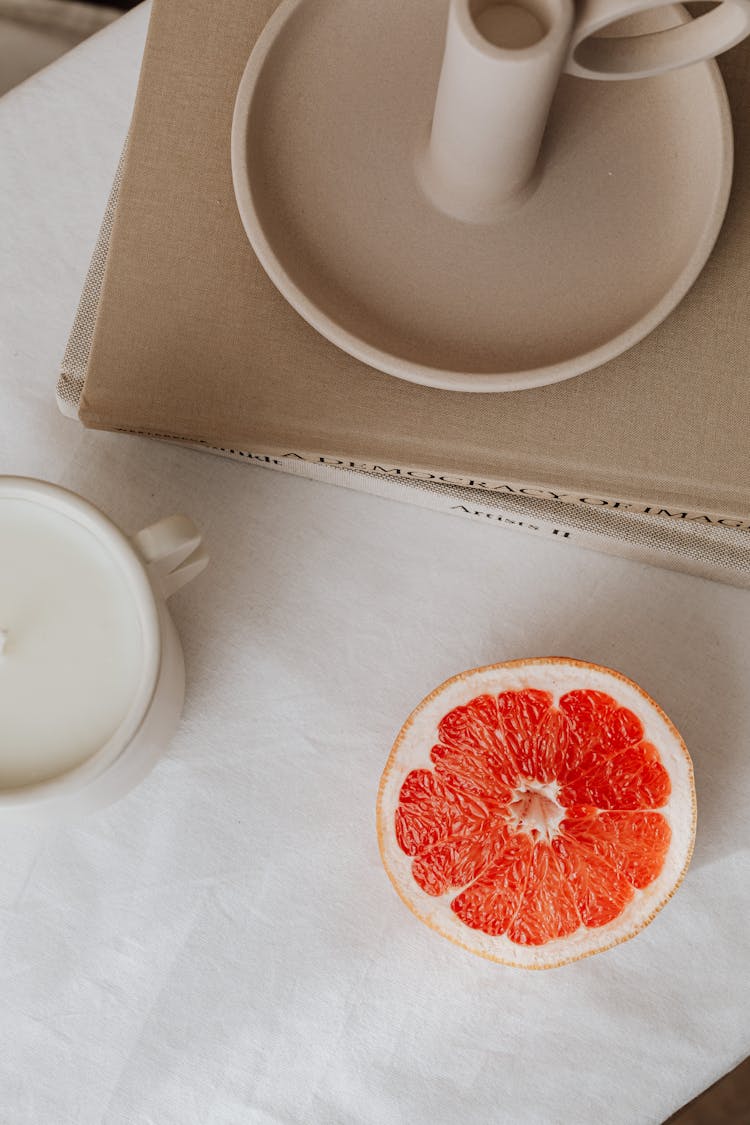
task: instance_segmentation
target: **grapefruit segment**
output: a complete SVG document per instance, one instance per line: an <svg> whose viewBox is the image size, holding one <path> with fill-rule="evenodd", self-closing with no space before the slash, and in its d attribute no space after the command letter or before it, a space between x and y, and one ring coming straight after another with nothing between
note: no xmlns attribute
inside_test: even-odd
<svg viewBox="0 0 750 1125"><path fill-rule="evenodd" d="M474 882L488 866L496 850L491 833L461 839L443 841L425 849L414 861L412 868L413 877L419 886L427 893L434 896L440 895L452 888L457 889Z"/></svg>
<svg viewBox="0 0 750 1125"><path fill-rule="evenodd" d="M658 753L652 745L643 742L608 756L607 751L599 751L598 760L577 778L569 778L561 792L561 799L564 805L590 805L601 809L618 810L654 809L662 807L669 798L671 786L669 777L659 758Z"/></svg>
<svg viewBox="0 0 750 1125"><path fill-rule="evenodd" d="M656 812L604 812L594 809L570 809L563 826L564 835L581 850L591 852L603 858L623 875L635 889L643 889L656 878L665 860L671 839L671 829L664 816Z"/></svg>
<svg viewBox="0 0 750 1125"><path fill-rule="evenodd" d="M382 777L378 800L378 836L385 866L400 895L421 919L456 942L491 959L528 967L549 967L596 952L635 935L665 903L683 877L691 855L695 829L695 797L690 757L675 728L652 700L631 681L607 669L572 660L553 658L513 662L464 673L438 688L412 714L397 739Z"/></svg>
<svg viewBox="0 0 750 1125"><path fill-rule="evenodd" d="M517 913L508 928L507 935L510 940L521 945L543 945L555 939L570 935L580 928L581 921L570 886L550 844L545 842L534 845L529 863L527 878Z"/></svg>
<svg viewBox="0 0 750 1125"><path fill-rule="evenodd" d="M461 748L439 744L432 748L430 757L435 766L435 775L448 787L474 796L484 802L488 800L505 804L510 798L512 785L517 773L502 754L495 749L467 745Z"/></svg>
<svg viewBox="0 0 750 1125"><path fill-rule="evenodd" d="M556 758L560 736L558 731L560 714L553 711L553 700L550 692L535 690L503 692L497 699L498 721L497 734L515 767L516 777L520 775L532 777L541 781L550 781L554 775Z"/></svg>
<svg viewBox="0 0 750 1125"><path fill-rule="evenodd" d="M587 927L603 926L617 918L634 895L634 888L627 878L594 849L580 846L574 837L567 837L563 826L563 834L552 843L572 893L581 921Z"/></svg>
<svg viewBox="0 0 750 1125"><path fill-rule="evenodd" d="M497 706L495 698L489 695L482 695L464 705L454 708L444 716L439 725L438 732L440 742L447 747L453 747L460 751L465 749L484 751L490 754L497 749L494 733L497 726Z"/></svg>
<svg viewBox="0 0 750 1125"><path fill-rule="evenodd" d="M602 753L611 754L639 742L643 736L643 726L638 717L631 711L619 705L612 697L601 691L583 690L573 690L560 698L559 707L568 720L572 743L582 751L596 755ZM576 761L572 757L571 766Z"/></svg>
<svg viewBox="0 0 750 1125"><path fill-rule="evenodd" d="M518 911L525 886L533 848L529 838L521 836L510 836L502 830L497 857L480 878L451 901L451 910L466 926L492 936L499 936L504 934Z"/></svg>
<svg viewBox="0 0 750 1125"><path fill-rule="evenodd" d="M441 782L430 769L413 770L405 781L401 791L399 806L396 812L395 832L400 847L407 855L414 856L426 848L451 835L456 822L454 805Z"/></svg>

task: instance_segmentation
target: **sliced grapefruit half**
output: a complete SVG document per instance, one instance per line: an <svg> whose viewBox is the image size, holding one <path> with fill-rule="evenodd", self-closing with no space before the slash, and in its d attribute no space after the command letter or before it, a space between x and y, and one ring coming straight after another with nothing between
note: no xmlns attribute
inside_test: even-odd
<svg viewBox="0 0 750 1125"><path fill-rule="evenodd" d="M438 686L410 715L396 739L381 780L377 806L378 839L385 868L400 897L423 922L464 948L491 960L528 968L555 967L604 950L633 937L649 923L677 889L691 860L696 826L696 804L692 764L684 742L666 715L640 687L614 670L572 659L544 658L515 661L467 671Z"/></svg>

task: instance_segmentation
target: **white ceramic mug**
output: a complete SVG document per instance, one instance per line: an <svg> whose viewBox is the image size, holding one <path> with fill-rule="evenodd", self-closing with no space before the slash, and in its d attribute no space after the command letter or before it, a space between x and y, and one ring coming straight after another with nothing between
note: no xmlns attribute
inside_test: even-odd
<svg viewBox="0 0 750 1125"><path fill-rule="evenodd" d="M208 561L198 530L189 518L179 515L164 519L129 538L95 507L75 494L43 481L0 476L0 510L5 499L40 513L42 526L47 518L57 521L64 532L67 523L82 531L122 581L126 613L137 622L138 658L134 690L125 715L104 743L72 768L34 783L0 787L0 818L55 820L92 811L122 796L145 776L166 748L177 727L184 700L185 672L180 641L167 607L167 599L204 569ZM39 628L34 616L43 613L44 591L24 590L22 577L17 592L4 598L6 616L13 618L17 602L26 601L25 617L30 633ZM4 634L10 641L0 656L0 677L15 658L24 659L22 625L15 654L12 631ZM40 675L38 707L45 707L44 681ZM35 650L44 656L46 639L43 635ZM13 530L5 521L5 543L12 539ZM47 535L45 548L54 552L55 540ZM65 598L65 585L61 579L60 598ZM80 600L86 608L85 590Z"/></svg>

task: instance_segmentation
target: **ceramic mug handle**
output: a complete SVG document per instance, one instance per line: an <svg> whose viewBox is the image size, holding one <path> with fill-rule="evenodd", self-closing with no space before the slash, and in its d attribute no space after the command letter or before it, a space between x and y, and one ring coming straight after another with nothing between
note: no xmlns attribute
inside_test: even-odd
<svg viewBox="0 0 750 1125"><path fill-rule="evenodd" d="M184 515L175 515L165 518L135 534L131 540L146 564L147 568L166 599L203 571L208 563L208 556L201 544L201 535L194 522Z"/></svg>
<svg viewBox="0 0 750 1125"><path fill-rule="evenodd" d="M750 33L750 0L721 0L713 10L672 28L648 34L628 36L611 36L602 33L617 21L662 6L661 0L583 0L576 22L565 70L575 76L607 80L618 80L653 76L715 56L738 43Z"/></svg>

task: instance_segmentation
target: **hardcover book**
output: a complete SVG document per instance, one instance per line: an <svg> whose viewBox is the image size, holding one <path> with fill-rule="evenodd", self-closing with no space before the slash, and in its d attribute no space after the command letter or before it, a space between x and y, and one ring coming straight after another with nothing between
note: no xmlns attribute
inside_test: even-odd
<svg viewBox="0 0 750 1125"><path fill-rule="evenodd" d="M737 132L733 198L717 246L699 280L677 310L640 345L595 371L555 386L507 394L460 394L416 386L367 368L322 338L291 309L267 279L244 235L233 198L229 138L234 97L248 54L276 4L273 0L216 0L209 20L199 0L155 0L130 136L57 388L60 404L88 426L144 433L300 471L308 463L333 473L433 489L470 489L468 508L542 519L534 504L548 504L574 522L571 503L591 514L606 509L639 525L655 519L651 534L674 522L685 528L685 543L708 542L714 562L728 552L726 570L735 570L750 527L750 468L746 454L745 419L750 411L750 387L743 371L750 339L746 302L750 276L750 109L746 92L750 47L741 44L721 59Z"/></svg>

